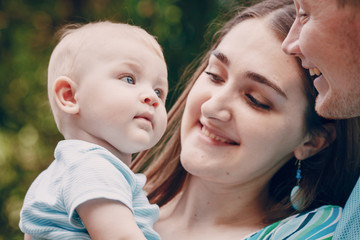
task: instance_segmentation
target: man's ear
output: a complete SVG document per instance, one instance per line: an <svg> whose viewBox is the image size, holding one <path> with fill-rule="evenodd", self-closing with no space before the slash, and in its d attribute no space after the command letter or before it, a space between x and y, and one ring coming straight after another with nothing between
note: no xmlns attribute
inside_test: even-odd
<svg viewBox="0 0 360 240"><path fill-rule="evenodd" d="M329 144L335 140L336 136L336 128L334 123L328 123L323 126L326 130L326 131L319 132L313 135L309 135L308 139L300 146L294 150L294 154L295 158L299 160L303 160L308 158L316 154L326 148Z"/></svg>
<svg viewBox="0 0 360 240"><path fill-rule="evenodd" d="M71 79L69 77L63 76L59 76L55 81L53 91L56 103L61 110L67 113L72 114L76 114L79 112L80 108L77 100L75 96L77 88L77 84Z"/></svg>

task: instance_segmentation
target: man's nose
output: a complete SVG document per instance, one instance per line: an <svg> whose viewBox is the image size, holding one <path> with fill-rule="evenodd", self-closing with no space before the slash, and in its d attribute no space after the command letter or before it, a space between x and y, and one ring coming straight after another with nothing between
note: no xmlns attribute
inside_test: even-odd
<svg viewBox="0 0 360 240"><path fill-rule="evenodd" d="M301 52L299 44L299 32L300 30L298 25L296 24L298 23L294 23L291 28L287 36L283 42L281 47L284 52L289 55L293 55L297 56L301 55Z"/></svg>

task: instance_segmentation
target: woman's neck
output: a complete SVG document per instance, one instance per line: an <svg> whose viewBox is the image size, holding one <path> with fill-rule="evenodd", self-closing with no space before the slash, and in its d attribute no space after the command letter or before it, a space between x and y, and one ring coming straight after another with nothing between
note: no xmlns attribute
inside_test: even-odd
<svg viewBox="0 0 360 240"><path fill-rule="evenodd" d="M158 222L155 227L163 238L167 240L166 236L179 236L179 232L183 232L184 234L199 233L202 239L206 239L204 236L204 231L210 233L209 229L214 230L213 237L217 234L216 228L221 228L225 230L230 234L232 229L237 235L237 239L239 239L239 234L244 236L264 227L262 221L265 213L264 206L264 202L267 197L263 190L258 190L248 187L230 187L218 184L207 182L195 177L189 177L188 181L184 187L184 191L166 205L160 209L160 217ZM191 237L186 235L181 235L187 239L191 239Z"/></svg>

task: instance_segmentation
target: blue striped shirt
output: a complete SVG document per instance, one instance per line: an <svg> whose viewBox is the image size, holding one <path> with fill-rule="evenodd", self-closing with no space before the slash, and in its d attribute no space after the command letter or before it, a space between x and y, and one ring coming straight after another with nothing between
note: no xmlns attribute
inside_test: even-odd
<svg viewBox="0 0 360 240"><path fill-rule="evenodd" d="M21 213L20 228L23 232L33 236L33 239L90 239L89 235L85 227L76 211L76 207L85 202L92 199L104 198L119 201L128 207L134 214L135 221L144 234L147 239L160 239L159 235L153 230L152 226L158 217L159 209L157 205L151 205L142 189L146 180L145 176L141 174L134 174L126 165L107 150L97 145L78 140L65 140L59 142L55 150L55 159L47 169L40 174L32 184L26 195Z"/></svg>
<svg viewBox="0 0 360 240"><path fill-rule="evenodd" d="M311 211L305 213L301 213L287 218L272 224L253 234L244 240L271 240L269 239L278 240L325 240L332 239L336 227L340 219L342 211L342 208L335 206L326 205Z"/></svg>
<svg viewBox="0 0 360 240"><path fill-rule="evenodd" d="M344 212L337 227L334 235L334 239L339 240L360 240L360 178L359 178L344 208Z"/></svg>

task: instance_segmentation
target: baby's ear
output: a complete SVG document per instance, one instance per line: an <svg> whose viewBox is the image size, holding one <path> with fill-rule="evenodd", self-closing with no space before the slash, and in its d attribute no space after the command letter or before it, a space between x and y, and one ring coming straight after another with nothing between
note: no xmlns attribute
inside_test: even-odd
<svg viewBox="0 0 360 240"><path fill-rule="evenodd" d="M72 114L77 114L79 111L79 105L75 97L76 92L77 88L77 84L71 79L69 77L63 76L59 76L55 81L53 91L56 103L61 110L67 113Z"/></svg>
<svg viewBox="0 0 360 240"><path fill-rule="evenodd" d="M334 123L328 123L323 126L323 127L327 130L322 132L309 136L307 140L300 146L294 150L294 156L299 160L303 160L312 156L316 154L324 149L329 146L329 144L335 140L336 136L336 128Z"/></svg>

